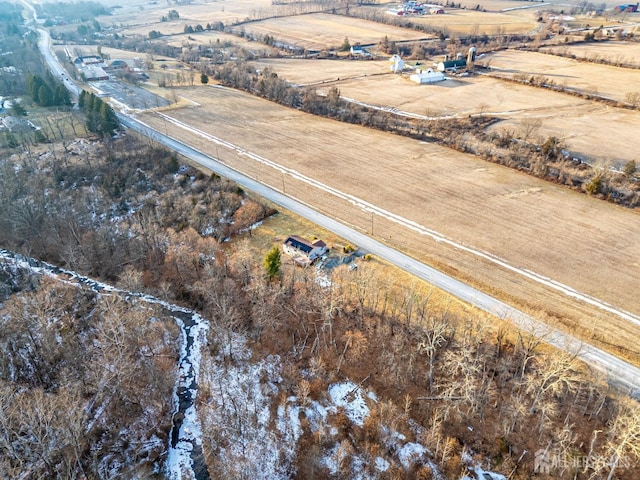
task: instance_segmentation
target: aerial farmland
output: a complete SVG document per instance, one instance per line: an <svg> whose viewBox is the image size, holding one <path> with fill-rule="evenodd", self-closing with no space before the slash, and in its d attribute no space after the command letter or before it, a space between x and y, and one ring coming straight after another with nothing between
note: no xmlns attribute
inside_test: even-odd
<svg viewBox="0 0 640 480"><path fill-rule="evenodd" d="M637 480L640 469L640 142L640 15L637 4L506 0L417 1L255 0L9 1L0 4L0 199L0 460L0 478L302 479L575 480Z"/></svg>

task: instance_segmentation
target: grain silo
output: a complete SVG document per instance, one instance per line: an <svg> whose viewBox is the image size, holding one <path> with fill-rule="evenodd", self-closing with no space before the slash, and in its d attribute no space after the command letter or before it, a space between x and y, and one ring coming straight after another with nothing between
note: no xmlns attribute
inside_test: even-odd
<svg viewBox="0 0 640 480"><path fill-rule="evenodd" d="M477 51L475 47L471 47L468 52L467 63L467 68L473 68L474 63L476 58L476 51Z"/></svg>

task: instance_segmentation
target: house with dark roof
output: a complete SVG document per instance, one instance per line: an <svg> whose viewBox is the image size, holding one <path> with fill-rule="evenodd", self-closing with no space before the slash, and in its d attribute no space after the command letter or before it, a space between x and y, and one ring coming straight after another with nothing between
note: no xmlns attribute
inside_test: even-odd
<svg viewBox="0 0 640 480"><path fill-rule="evenodd" d="M110 69L115 70L125 70L129 69L129 66L127 62L123 60L117 60L119 59L112 61L110 65L109 66Z"/></svg>
<svg viewBox="0 0 640 480"><path fill-rule="evenodd" d="M320 239L311 242L299 236L289 236L283 244L283 249L284 253L292 257L296 261L308 264L312 262L327 252L327 245Z"/></svg>
<svg viewBox="0 0 640 480"><path fill-rule="evenodd" d="M73 61L76 66L80 65L87 66L94 65L103 67L105 64L104 60L101 56L97 55L92 55L88 56L79 56Z"/></svg>
<svg viewBox="0 0 640 480"><path fill-rule="evenodd" d="M369 57L371 57L371 53L366 50L365 48L359 45L355 45L350 47L350 54L354 56Z"/></svg>

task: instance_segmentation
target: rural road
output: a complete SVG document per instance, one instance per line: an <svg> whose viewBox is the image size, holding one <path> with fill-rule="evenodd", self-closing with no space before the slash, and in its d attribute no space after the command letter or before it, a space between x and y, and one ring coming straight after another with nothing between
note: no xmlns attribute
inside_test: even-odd
<svg viewBox="0 0 640 480"><path fill-rule="evenodd" d="M602 350L583 342L572 336L551 327L489 295L467 285L417 260L314 210L309 206L253 179L219 162L214 158L148 126L131 115L118 113L118 117L123 125L155 140L171 149L275 203L333 232L369 252L426 281L472 305L486 312L511 321L515 325L542 338L548 343L558 348L579 354L580 358L593 367L607 374L611 382L620 387L634 397L640 398L640 369ZM54 72L58 73L62 68L55 56L50 53L50 38L43 30L39 30L41 37L39 47L45 59ZM65 84L75 95L79 91L77 86L69 80Z"/></svg>
<svg viewBox="0 0 640 480"><path fill-rule="evenodd" d="M595 368L608 374L613 383L626 390L634 397L640 398L640 369L602 350L583 342L572 336L551 327L493 297L455 279L333 219L316 211L312 208L219 162L214 158L165 134L153 129L131 116L119 114L119 118L124 125L159 142L199 164L229 179L286 209L291 211L340 236L352 243L417 277L426 281L470 304L486 312L511 321L515 325L542 338L548 343L560 349L579 354L580 358Z"/></svg>
<svg viewBox="0 0 640 480"><path fill-rule="evenodd" d="M38 42L38 46L46 62L49 66L54 77L58 78L72 94L74 97L78 97L82 90L68 76L66 72L52 52L50 48L50 37L48 31L44 29L38 29L40 37Z"/></svg>

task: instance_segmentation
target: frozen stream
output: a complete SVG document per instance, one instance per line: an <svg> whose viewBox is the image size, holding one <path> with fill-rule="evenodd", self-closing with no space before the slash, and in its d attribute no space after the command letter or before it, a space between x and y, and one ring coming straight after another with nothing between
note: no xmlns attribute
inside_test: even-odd
<svg viewBox="0 0 640 480"><path fill-rule="evenodd" d="M169 479L178 480L184 478L202 480L210 480L202 453L202 432L195 405L198 388L199 371L202 347L206 342L206 333L208 329L208 322L197 313L189 309L168 303L148 295L124 291L107 284L82 276L74 272L6 250L0 248L0 259L4 259L7 263L45 275L59 276L64 275L69 277L69 282L83 285L99 293L118 293L130 298L135 297L149 303L160 305L174 318L181 331L180 352L178 364L177 380L173 395L175 408L169 440L166 468L166 474Z"/></svg>
<svg viewBox="0 0 640 480"><path fill-rule="evenodd" d="M173 419L173 425L170 437L169 454L167 460L167 474L170 479L193 478L197 480L209 480L209 476L202 453L202 435L200 422L197 416L195 404L198 387L201 348L206 341L207 322L198 314L192 311L175 306L162 303L171 313L180 328L182 337L178 370L178 379L174 393L174 401L177 407Z"/></svg>

